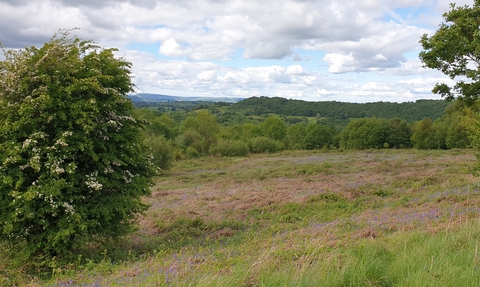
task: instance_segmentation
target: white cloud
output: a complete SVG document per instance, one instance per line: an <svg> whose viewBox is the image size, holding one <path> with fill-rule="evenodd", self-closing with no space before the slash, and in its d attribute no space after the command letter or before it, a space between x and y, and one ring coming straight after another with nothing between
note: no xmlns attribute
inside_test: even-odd
<svg viewBox="0 0 480 287"><path fill-rule="evenodd" d="M380 61L384 61L388 60L388 58L381 54L375 54L377 55L373 56L373 60Z"/></svg>
<svg viewBox="0 0 480 287"><path fill-rule="evenodd" d="M231 0L227 1L209 0L200 1L186 0L82 0L0 0L0 41L8 48L18 48L27 45L39 45L49 39L60 28L81 27L74 34L97 41L101 46L116 47L133 63L134 80L141 91L180 94L223 96L281 96L314 100L319 99L361 101L380 99L398 101L404 99L434 97L430 91L435 83L428 80L442 78L440 74L423 69L419 60L404 55L420 50L418 40L423 33L433 33L442 19L441 14L449 9L450 0L401 0L395 1L373 0L339 2L332 0ZM458 0L457 5L472 4L470 0ZM414 76L424 82L415 83L409 82Z"/></svg>
<svg viewBox="0 0 480 287"><path fill-rule="evenodd" d="M384 70L379 72L379 74L388 75L395 75L399 76L406 75L418 75L430 73L431 71L428 70L423 68L422 65L421 61L417 58L415 59L410 59L404 62L400 63L400 66L391 68L388 68Z"/></svg>
<svg viewBox="0 0 480 287"><path fill-rule="evenodd" d="M308 74L308 72L304 70L302 66L300 65L292 65L288 67L286 73L288 75L304 75Z"/></svg>
<svg viewBox="0 0 480 287"><path fill-rule="evenodd" d="M199 79L203 81L210 81L214 79L215 79L216 75L215 71L203 71L198 75L198 79Z"/></svg>
<svg viewBox="0 0 480 287"><path fill-rule="evenodd" d="M340 73L351 72L355 71L355 68L351 66L355 63L354 58L351 53L347 55L340 54L336 53L329 53L331 54L326 54L323 60L329 63L329 67L328 71L332 73Z"/></svg>
<svg viewBox="0 0 480 287"><path fill-rule="evenodd" d="M169 38L171 39L166 40L161 46L159 50L160 53L166 55L166 56L177 57L181 56L184 54L181 49L181 47L173 38Z"/></svg>

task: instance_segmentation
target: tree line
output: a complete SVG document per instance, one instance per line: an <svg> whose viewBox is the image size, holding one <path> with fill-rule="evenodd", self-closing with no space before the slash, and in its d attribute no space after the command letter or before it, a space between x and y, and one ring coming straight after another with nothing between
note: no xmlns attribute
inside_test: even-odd
<svg viewBox="0 0 480 287"><path fill-rule="evenodd" d="M276 115L272 115L262 118L257 117L248 122L248 116L243 116L246 120L223 125L219 121L223 115L212 113L207 109L202 109L189 112L166 112L154 111L144 108L136 109L137 117L144 119L148 123L144 131L145 144L152 149L156 164L163 169L168 168L173 160L202 156L245 156L251 153L262 153L301 149L311 150L318 149L375 149L394 148L441 149L466 148L471 144L461 121L465 114L461 101L447 106L442 116L434 120L427 116L413 123L401 118L363 117L350 120L344 127L340 129L332 125L326 125L320 120L297 117L298 121L293 121L291 117L283 117Z"/></svg>
<svg viewBox="0 0 480 287"><path fill-rule="evenodd" d="M418 100L414 102L395 103L391 102L351 103L332 101L308 102L308 101L288 99L276 97L272 98L266 97L252 97L231 105L231 110L243 110L246 115L256 115L271 114L312 117L337 118L343 119L354 118L374 117L383 118L394 118L396 117L404 119L408 122L418 121L425 117L435 120L441 117L445 109L450 103L440 100Z"/></svg>

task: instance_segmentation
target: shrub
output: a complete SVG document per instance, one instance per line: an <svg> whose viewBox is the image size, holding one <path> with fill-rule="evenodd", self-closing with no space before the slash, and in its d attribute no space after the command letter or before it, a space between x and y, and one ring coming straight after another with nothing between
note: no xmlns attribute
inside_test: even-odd
<svg viewBox="0 0 480 287"><path fill-rule="evenodd" d="M51 256L68 253L75 246L87 240L111 238L126 234L139 213L146 210L147 206L141 202L141 196L148 195L153 169L142 142L139 122L133 115L133 105L126 95L133 91L130 72L130 63L114 56L115 49L101 49L92 42L68 37L70 31L62 31L41 48L30 47L22 50L3 50L6 59L0 62L0 107L0 235L0 239L13 245L24 244L31 254Z"/></svg>
<svg viewBox="0 0 480 287"><path fill-rule="evenodd" d="M283 141L285 138L287 134L287 128L285 123L282 119L275 117L271 116L267 118L266 118L264 122L260 125L260 127L264 135L269 138L275 140L279 141Z"/></svg>
<svg viewBox="0 0 480 287"><path fill-rule="evenodd" d="M156 136L149 136L145 138L144 142L145 146L150 149L150 153L153 157L151 162L157 167L164 170L170 168L173 158L173 149L170 143L166 140L164 136L160 135Z"/></svg>
<svg viewBox="0 0 480 287"><path fill-rule="evenodd" d="M360 119L355 119L348 123L346 127L340 132L340 147L343 149L361 149L380 148L384 148L384 143L388 142L389 128L389 123L387 119L379 118L358 118Z"/></svg>
<svg viewBox="0 0 480 287"><path fill-rule="evenodd" d="M255 137L248 142L249 150L253 153L267 153L265 152L274 153L280 151L283 149L283 144L275 140L265 137Z"/></svg>
<svg viewBox="0 0 480 287"><path fill-rule="evenodd" d="M327 149L334 144L334 137L336 132L334 127L328 126L323 125L315 123L310 123L306 128L306 134L303 143L303 147L308 150L319 149L326 148Z"/></svg>
<svg viewBox="0 0 480 287"><path fill-rule="evenodd" d="M188 146L186 150L186 154L188 158L195 158L199 156L200 156L200 154L196 148Z"/></svg>
<svg viewBox="0 0 480 287"><path fill-rule="evenodd" d="M210 154L214 155L218 155L231 157L236 156L244 156L248 155L249 151L247 144L243 141L239 140L219 140L210 150Z"/></svg>

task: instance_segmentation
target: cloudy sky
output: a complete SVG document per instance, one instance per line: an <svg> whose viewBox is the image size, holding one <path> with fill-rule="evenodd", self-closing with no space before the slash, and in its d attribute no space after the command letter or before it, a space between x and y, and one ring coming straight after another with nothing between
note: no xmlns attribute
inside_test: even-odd
<svg viewBox="0 0 480 287"><path fill-rule="evenodd" d="M120 55L133 63L134 81L139 92L184 96L230 97L273 96L314 101L372 102L379 101L402 102L420 99L440 99L430 92L435 83L446 79L440 72L423 69L418 57L420 51L419 38L425 33L433 33L442 21L441 15L449 9L450 0L356 0L343 2L335 0L35 0L0 0L0 41L8 48L22 48L26 46L40 46L60 29L79 27L75 34L84 39L91 39L106 47L117 47ZM474 1L458 0L457 5L472 5Z"/></svg>

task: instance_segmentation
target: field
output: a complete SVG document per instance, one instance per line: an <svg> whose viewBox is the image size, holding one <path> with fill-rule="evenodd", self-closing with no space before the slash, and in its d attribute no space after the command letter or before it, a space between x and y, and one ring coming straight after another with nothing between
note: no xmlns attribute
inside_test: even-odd
<svg viewBox="0 0 480 287"><path fill-rule="evenodd" d="M478 286L480 282L480 256L479 252L480 230L480 179L472 175L476 159L472 150L429 151L407 150L371 150L367 151L294 151L237 158L208 157L176 162L171 170L156 178L151 197L144 199L152 207L140 218L138 231L127 238L110 246L93 247L68 264L53 264L48 274L33 276L23 269L10 270L0 267L0 280L8 287L16 280L27 286ZM2 264L13 265L4 259Z"/></svg>

